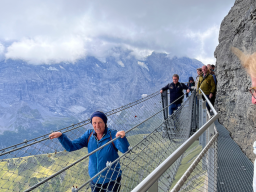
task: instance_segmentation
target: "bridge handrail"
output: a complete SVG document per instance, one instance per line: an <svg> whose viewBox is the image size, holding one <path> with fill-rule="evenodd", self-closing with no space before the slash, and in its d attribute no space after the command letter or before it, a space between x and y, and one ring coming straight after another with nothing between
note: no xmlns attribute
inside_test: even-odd
<svg viewBox="0 0 256 192"><path fill-rule="evenodd" d="M214 114L203 126L186 141L178 148L164 161L153 171L138 185L131 191L133 192L143 192L148 190L165 172L187 149L205 132L214 121L218 119L219 115L212 105L211 103L203 91L199 88L207 102L212 110ZM212 138L210 142L213 142L213 138Z"/></svg>

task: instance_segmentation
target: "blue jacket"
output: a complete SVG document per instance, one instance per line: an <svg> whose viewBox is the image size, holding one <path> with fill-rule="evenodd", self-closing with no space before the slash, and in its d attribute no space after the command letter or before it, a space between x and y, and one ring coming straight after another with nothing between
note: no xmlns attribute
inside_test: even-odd
<svg viewBox="0 0 256 192"><path fill-rule="evenodd" d="M99 147L105 144L110 141L110 131L112 139L116 138L117 131L107 128L106 127L103 137L98 141L96 134L94 130L88 130L80 137L72 141L64 134L58 138L63 147L68 151L74 151L82 148L83 147L87 147L89 153L95 150ZM106 167L107 160L108 161L112 162L119 157L117 150L114 148L113 144L109 144L100 150L90 156L89 157L88 173L91 178L95 176L99 172ZM101 174L102 177L99 178L99 176L92 180L94 183L98 183L102 184L107 183L116 179L121 176L122 171L120 169L120 163L116 161L111 167L111 169L108 169ZM127 152L129 145L128 141L126 137L120 138L114 141L113 142L116 148L123 153ZM94 131L90 138L88 146L88 138L92 131Z"/></svg>
<svg viewBox="0 0 256 192"><path fill-rule="evenodd" d="M184 93L183 94L183 89L188 89L188 87L184 84L179 82L175 85L174 83L171 83L162 88L162 90L166 90L169 89L170 95L170 103L174 102L174 101L180 97L182 98L178 100L173 104L181 104L183 99L183 97L181 97Z"/></svg>

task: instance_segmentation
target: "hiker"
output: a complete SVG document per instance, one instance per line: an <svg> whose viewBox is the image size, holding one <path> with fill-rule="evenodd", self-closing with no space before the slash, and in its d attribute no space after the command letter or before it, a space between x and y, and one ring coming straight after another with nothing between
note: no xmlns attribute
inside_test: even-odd
<svg viewBox="0 0 256 192"><path fill-rule="evenodd" d="M209 72L213 77L215 84L215 92L213 94L212 98L210 100L213 106L214 106L215 101L216 97L217 87L217 80L216 76L212 67L212 65L208 64L207 67L209 71Z"/></svg>
<svg viewBox="0 0 256 192"><path fill-rule="evenodd" d="M195 83L196 91L198 89L197 86L199 79L200 76L203 76L202 68L198 68L197 71L198 77L197 75Z"/></svg>
<svg viewBox="0 0 256 192"><path fill-rule="evenodd" d="M55 132L49 135L50 139L58 138L59 141L66 150L70 152L73 151L78 150L84 147L88 147L88 153L90 153L113 139L120 136L119 138L95 153L89 156L89 160L88 171L91 178L93 177L106 167L106 163L115 161L119 157L118 150L124 153L128 151L129 144L127 139L125 136L125 131L118 131L111 129L107 127L107 116L103 112L97 111L91 115L91 123L94 129L88 130L80 137L72 141L63 133L59 132ZM97 192L103 190L119 192L121 185L121 175L120 164L121 163L117 162L112 164L110 169L105 170L100 176L98 176L91 181L90 185L93 192Z"/></svg>
<svg viewBox="0 0 256 192"><path fill-rule="evenodd" d="M215 65L212 64L211 66L214 73L215 69Z"/></svg>
<svg viewBox="0 0 256 192"><path fill-rule="evenodd" d="M189 77L189 83L188 81L187 86L191 93L193 90L193 88L191 88L195 86L195 83L193 77ZM186 93L186 97L190 96L189 95L189 93Z"/></svg>
<svg viewBox="0 0 256 192"><path fill-rule="evenodd" d="M172 78L173 82L168 84L160 90L160 94L161 93L165 90L169 89L170 95L170 103L171 105L169 107L169 115L172 115L175 109L176 110L180 107L183 100L183 98L182 96L184 95L183 90L186 89L188 94L190 92L189 88L184 84L179 82L179 76L176 74L174 74Z"/></svg>
<svg viewBox="0 0 256 192"><path fill-rule="evenodd" d="M203 76L199 77L199 81L197 87L197 88L201 88L201 90L205 93L206 97L210 100L212 98L215 91L215 83L212 75L210 74L209 73L207 66L204 65L202 68ZM210 111L210 105L209 107L208 102L206 102L206 106L209 111ZM204 95L203 98L205 101ZM199 92L200 93L201 93L200 89Z"/></svg>
<svg viewBox="0 0 256 192"><path fill-rule="evenodd" d="M211 74L212 75L214 79L215 85L217 85L217 81L216 76L213 69L212 70L212 66L213 65L209 64L207 66L209 74Z"/></svg>

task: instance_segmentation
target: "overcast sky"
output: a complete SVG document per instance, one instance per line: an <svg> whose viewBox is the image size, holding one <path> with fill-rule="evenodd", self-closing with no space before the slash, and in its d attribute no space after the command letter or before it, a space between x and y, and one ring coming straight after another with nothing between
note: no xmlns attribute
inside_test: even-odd
<svg viewBox="0 0 256 192"><path fill-rule="evenodd" d="M218 43L218 35L221 22L234 4L235 0L71 0L5 0L0 0L0 58L5 59L21 59L33 64L52 64L62 62L73 62L88 55L95 56L103 61L106 56L114 53L111 48L116 47L120 47L133 50L133 54L141 59L155 51L160 52L166 52L172 56L196 58L205 64L210 63L215 64L214 51Z"/></svg>

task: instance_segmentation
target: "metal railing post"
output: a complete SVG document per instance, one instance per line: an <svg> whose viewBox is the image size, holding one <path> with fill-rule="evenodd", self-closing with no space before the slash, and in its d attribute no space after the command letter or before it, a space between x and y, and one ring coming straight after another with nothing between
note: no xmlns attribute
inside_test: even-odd
<svg viewBox="0 0 256 192"><path fill-rule="evenodd" d="M199 127L202 127L203 123L202 116L202 111L203 113L202 108L202 102L203 102L202 98L202 94L199 94L198 97L199 106L198 107L198 113L199 111L198 115L199 123ZM202 145L201 136L199 138L199 144Z"/></svg>
<svg viewBox="0 0 256 192"><path fill-rule="evenodd" d="M158 179L148 190L148 192L158 192Z"/></svg>
<svg viewBox="0 0 256 192"><path fill-rule="evenodd" d="M204 125L207 121L207 114L206 105L206 101L203 101L202 104L202 125ZM206 146L206 137L207 133L206 135L207 130L204 132L203 132L201 136L199 137L201 137L201 141L202 149ZM203 164L203 166L202 166L204 170L207 170L207 159L205 155L202 160Z"/></svg>
<svg viewBox="0 0 256 192"><path fill-rule="evenodd" d="M202 125L204 125L207 121L207 116L206 105L206 101L203 101L202 106ZM202 148L204 148L206 144L206 133L205 131L202 135Z"/></svg>
<svg viewBox="0 0 256 192"><path fill-rule="evenodd" d="M169 133L167 132L169 132L168 127L168 121L166 121L168 118L168 106L167 108L168 104L168 95L167 90L164 90L161 94L162 103L163 111L163 115L165 122L164 120L164 124L162 132L162 137L165 138L169 137Z"/></svg>
<svg viewBox="0 0 256 192"><path fill-rule="evenodd" d="M195 95L194 96L193 100L192 103L193 101L192 110L192 128L191 126L192 132L195 132L196 130L196 125L197 127L196 123L197 125L196 114L196 100L197 100ZM195 93L194 91L194 95Z"/></svg>

